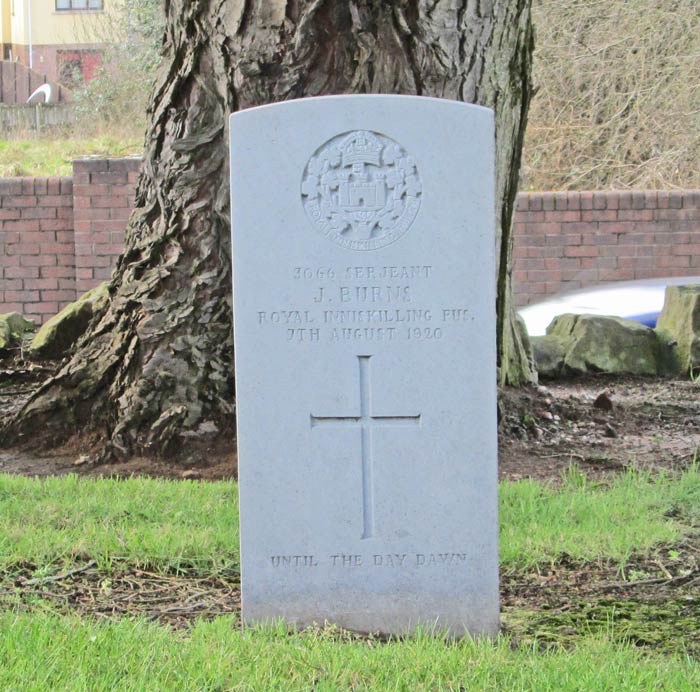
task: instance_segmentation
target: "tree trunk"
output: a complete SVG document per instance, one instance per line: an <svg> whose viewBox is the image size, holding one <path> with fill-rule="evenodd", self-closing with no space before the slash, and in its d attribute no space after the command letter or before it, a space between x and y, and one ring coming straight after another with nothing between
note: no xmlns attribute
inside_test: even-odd
<svg viewBox="0 0 700 692"><path fill-rule="evenodd" d="M90 428L104 436L110 454L166 453L187 440L203 439L231 428L234 410L233 353L231 303L227 117L232 111L271 102L325 94L362 93L414 94L460 100L492 107L496 112L499 383L521 384L534 378L514 324L510 285L511 225L530 90L532 35L529 0L307 0L166 0L165 63L151 100L144 162L134 210L128 225L125 248L112 279L110 307L83 337L70 361L40 389L5 432L14 441L49 433L53 441Z"/></svg>

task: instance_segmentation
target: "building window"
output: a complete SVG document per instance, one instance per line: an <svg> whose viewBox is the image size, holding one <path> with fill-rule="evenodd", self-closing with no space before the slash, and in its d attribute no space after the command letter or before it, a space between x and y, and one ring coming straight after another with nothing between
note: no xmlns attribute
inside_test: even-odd
<svg viewBox="0 0 700 692"><path fill-rule="evenodd" d="M104 0L56 0L55 5L57 11L75 11L98 10L104 10Z"/></svg>

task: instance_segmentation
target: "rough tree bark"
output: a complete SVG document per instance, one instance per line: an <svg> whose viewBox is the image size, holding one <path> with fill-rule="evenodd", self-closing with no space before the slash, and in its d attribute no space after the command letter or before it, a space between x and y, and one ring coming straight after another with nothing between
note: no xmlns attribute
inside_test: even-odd
<svg viewBox="0 0 700 692"><path fill-rule="evenodd" d="M104 435L110 454L165 453L188 438L206 438L232 423L234 406L232 323L230 291L229 203L226 123L229 112L266 103L307 96L348 93L398 93L442 97L480 104L495 109L497 137L498 291L499 383L520 384L534 379L515 325L510 288L511 224L530 89L530 71L533 39L528 0L166 0L165 65L150 102L144 165L123 251L111 283L109 308L83 338L71 359L43 386L6 430L6 437L19 440L47 433L56 441L78 430L93 429Z"/></svg>

